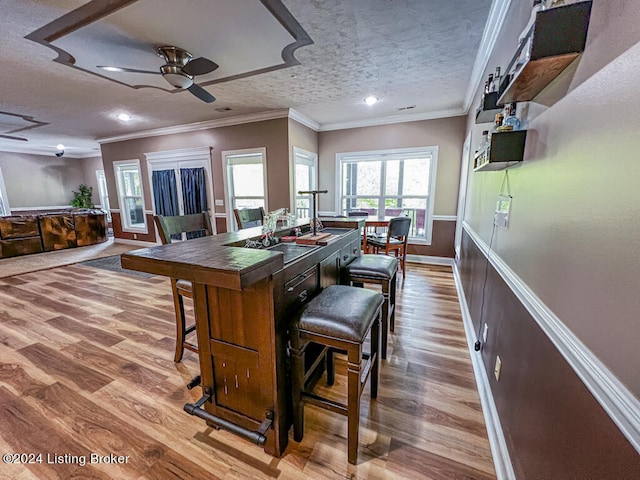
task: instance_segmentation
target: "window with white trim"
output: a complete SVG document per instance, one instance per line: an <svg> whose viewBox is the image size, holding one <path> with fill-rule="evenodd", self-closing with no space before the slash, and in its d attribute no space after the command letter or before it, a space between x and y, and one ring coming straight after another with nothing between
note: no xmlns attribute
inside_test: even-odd
<svg viewBox="0 0 640 480"><path fill-rule="evenodd" d="M7 194L1 169L0 170L0 216L7 216L11 215L11 211L8 200Z"/></svg>
<svg viewBox="0 0 640 480"><path fill-rule="evenodd" d="M107 185L106 182L106 178L104 170L96 170L97 182L101 209L106 212L106 217L108 222L111 222L111 216Z"/></svg>
<svg viewBox="0 0 640 480"><path fill-rule="evenodd" d="M308 191L317 189L317 154L309 152L294 146L293 149L293 169L295 209L295 213L298 218L311 218L312 215L311 208L312 195L299 195L298 191Z"/></svg>
<svg viewBox="0 0 640 480"><path fill-rule="evenodd" d="M233 209L264 207L265 212L268 212L267 197L266 160L266 148L261 148L222 152L223 161L225 166L225 189L229 208L228 213L230 224L234 223Z"/></svg>
<svg viewBox="0 0 640 480"><path fill-rule="evenodd" d="M143 195L142 180L139 160L133 160L129 161L118 161L114 162L114 166L119 202L121 223L123 231L147 233L147 227Z"/></svg>
<svg viewBox="0 0 640 480"><path fill-rule="evenodd" d="M337 154L338 172L340 184L340 210L343 215L355 210L368 212L370 217L379 218L402 216L408 216L412 218L410 238L431 244L434 193L437 161L437 147L417 148L363 152L343 153Z"/></svg>

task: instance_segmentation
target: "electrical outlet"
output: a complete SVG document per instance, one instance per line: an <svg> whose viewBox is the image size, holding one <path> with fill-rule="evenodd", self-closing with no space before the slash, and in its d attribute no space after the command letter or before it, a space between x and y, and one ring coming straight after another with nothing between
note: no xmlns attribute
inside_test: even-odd
<svg viewBox="0 0 640 480"><path fill-rule="evenodd" d="M224 200L220 199L215 199L215 205L218 206L224 206Z"/></svg>
<svg viewBox="0 0 640 480"><path fill-rule="evenodd" d="M137 234L133 234L134 241L135 240L137 240Z"/></svg>
<svg viewBox="0 0 640 480"><path fill-rule="evenodd" d="M483 337L483 343L485 343L487 342L488 334L488 328L489 328L487 323L484 324Z"/></svg>
<svg viewBox="0 0 640 480"><path fill-rule="evenodd" d="M496 360L494 370L494 375L497 381L499 381L500 377L502 364L501 360L499 356L496 356Z"/></svg>

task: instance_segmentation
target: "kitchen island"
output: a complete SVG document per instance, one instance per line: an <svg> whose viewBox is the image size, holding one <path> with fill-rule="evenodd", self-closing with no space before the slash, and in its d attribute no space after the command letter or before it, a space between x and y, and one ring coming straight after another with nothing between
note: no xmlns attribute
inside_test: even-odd
<svg viewBox="0 0 640 480"><path fill-rule="evenodd" d="M243 248L248 240L261 240L261 226L253 228L134 251L122 255L122 266L129 269L192 281L203 396L197 403L185 405L185 411L202 418L211 426L224 428L264 447L265 451L275 456L281 456L288 443L288 433L291 422L291 405L287 348L289 319L300 307L326 286L339 282L340 268L360 254L360 228L365 221L350 219L324 219L325 231L332 234L323 245L299 245L288 243L278 243L270 248L259 249ZM321 359L309 355L308 368L322 367ZM281 237L294 233L291 229L276 231L276 236Z"/></svg>

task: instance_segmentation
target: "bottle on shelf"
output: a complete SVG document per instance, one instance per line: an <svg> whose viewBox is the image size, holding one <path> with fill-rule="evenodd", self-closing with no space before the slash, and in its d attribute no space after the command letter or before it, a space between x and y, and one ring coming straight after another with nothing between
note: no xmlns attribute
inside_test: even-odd
<svg viewBox="0 0 640 480"><path fill-rule="evenodd" d="M495 71L493 79L493 86L491 87L491 91L499 91L500 83L500 78L501 68L498 66Z"/></svg>
<svg viewBox="0 0 640 480"><path fill-rule="evenodd" d="M493 134L499 132L499 128L501 128L503 122L504 116L502 113L497 113L495 116L494 124L493 125L490 132L489 133L489 137Z"/></svg>
<svg viewBox="0 0 640 480"><path fill-rule="evenodd" d="M488 77L487 84L486 82L487 87L486 89L486 93L490 93L494 91L493 89L494 79L493 74L489 74Z"/></svg>
<svg viewBox="0 0 640 480"><path fill-rule="evenodd" d="M509 130L521 130L521 124L520 120L516 117L516 103L512 103L506 107L507 115L503 122L503 126L508 127L513 127Z"/></svg>
<svg viewBox="0 0 640 480"><path fill-rule="evenodd" d="M489 136L489 131L485 129L482 133L482 135L479 146L478 147L478 151L480 151L487 147L489 143L489 139L488 134Z"/></svg>

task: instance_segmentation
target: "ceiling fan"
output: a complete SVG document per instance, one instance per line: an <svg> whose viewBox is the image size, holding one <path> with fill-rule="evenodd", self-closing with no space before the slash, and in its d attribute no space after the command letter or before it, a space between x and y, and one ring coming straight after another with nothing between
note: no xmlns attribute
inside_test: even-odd
<svg viewBox="0 0 640 480"><path fill-rule="evenodd" d="M10 135L0 134L0 138L6 138L4 139L23 141L28 141L28 139L21 137L14 136Z"/></svg>
<svg viewBox="0 0 640 480"><path fill-rule="evenodd" d="M137 73L152 74L161 74L168 83L177 88L181 89L185 89L201 100L207 103L211 103L215 101L215 97L198 85L193 82L193 76L202 75L212 72L219 67L216 63L204 57L194 58L189 52L174 46L164 46L157 49L157 54L165 60L166 64L160 67L159 71L151 71L109 66L96 66L99 68L109 71Z"/></svg>

